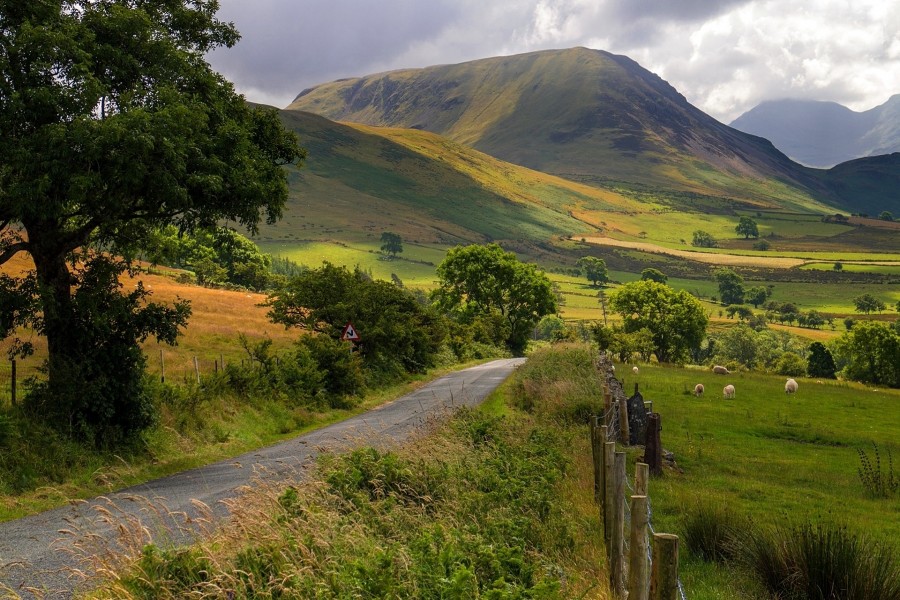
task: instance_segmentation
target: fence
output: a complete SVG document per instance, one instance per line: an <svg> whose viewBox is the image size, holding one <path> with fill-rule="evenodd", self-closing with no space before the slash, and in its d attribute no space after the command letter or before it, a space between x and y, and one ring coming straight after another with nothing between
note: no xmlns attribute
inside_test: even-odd
<svg viewBox="0 0 900 600"><path fill-rule="evenodd" d="M626 399L622 382L616 379L612 365L605 356L601 356L596 365L605 379L603 386L604 412L591 419L591 442L594 477L594 497L601 510L609 567L610 587L616 597L631 600L687 600L678 575L678 536L655 532L652 523L652 509L648 492L650 474L662 475L659 415L652 412L652 403L645 402L635 385L635 395ZM625 451L617 451L617 441L626 447L644 441L644 461L635 465L633 482L627 476ZM626 503L626 487L630 493L630 501Z"/></svg>

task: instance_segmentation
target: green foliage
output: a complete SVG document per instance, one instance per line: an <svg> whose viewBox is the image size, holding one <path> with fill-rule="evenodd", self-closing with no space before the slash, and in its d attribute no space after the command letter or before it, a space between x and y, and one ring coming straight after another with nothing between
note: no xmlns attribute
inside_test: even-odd
<svg viewBox="0 0 900 600"><path fill-rule="evenodd" d="M860 321L833 343L832 349L837 365L843 365L842 373L845 378L893 387L900 387L900 333L885 324L872 321Z"/></svg>
<svg viewBox="0 0 900 600"><path fill-rule="evenodd" d="M714 360L716 364L736 363L748 369L756 369L777 370L778 361L786 351L801 357L805 355L806 349L798 339L785 332L765 329L757 331L745 324L739 324L713 336L715 352ZM796 360L788 359L796 366ZM805 370L805 363L802 368Z"/></svg>
<svg viewBox="0 0 900 600"><path fill-rule="evenodd" d="M641 271L641 280L649 280L664 284L668 281L668 276L659 270L654 268L646 268Z"/></svg>
<svg viewBox="0 0 900 600"><path fill-rule="evenodd" d="M713 248L718 245L717 240L709 233L702 230L698 230L693 233L691 245L696 247L709 248Z"/></svg>
<svg viewBox="0 0 900 600"><path fill-rule="evenodd" d="M886 307L885 303L880 300L871 294L867 293L853 298L853 302L857 311L868 315L873 312L880 312L884 311Z"/></svg>
<svg viewBox="0 0 900 600"><path fill-rule="evenodd" d="M779 374L791 377L797 377L806 375L807 362L800 356L792 352L784 352L778 359L775 368L775 372Z"/></svg>
<svg viewBox="0 0 900 600"><path fill-rule="evenodd" d="M54 342L66 345L48 359L49 379L34 386L26 398L26 405L30 413L53 424L61 430L97 446L116 446L155 422L155 410L143 383L146 358L138 344L153 335L160 341L173 343L180 328L186 325L190 310L187 302L179 302L172 308L144 302L149 293L141 285L126 295L121 294L119 277L126 269L124 264L98 254L87 261L75 274L77 286L65 318L67 336ZM55 324L39 318L34 322L39 332L44 333Z"/></svg>
<svg viewBox="0 0 900 600"><path fill-rule="evenodd" d="M758 238L759 236L758 224L749 216L741 216L738 225L736 225L735 230L739 235L743 235L747 239L751 237Z"/></svg>
<svg viewBox="0 0 900 600"><path fill-rule="evenodd" d="M761 239L753 244L753 249L760 251L766 251L771 248L771 244L768 240Z"/></svg>
<svg viewBox="0 0 900 600"><path fill-rule="evenodd" d="M579 259L576 264L586 278L595 286L599 286L609 281L608 269L605 260L591 256L586 256Z"/></svg>
<svg viewBox="0 0 900 600"><path fill-rule="evenodd" d="M439 287L433 292L438 306L462 322L468 323L479 317L496 315L506 330L505 344L513 354L523 352L533 327L544 315L556 313L557 301L550 279L534 265L520 262L513 253L505 252L497 243L484 246L474 245L463 247L459 246L449 250L445 259L437 268Z"/></svg>
<svg viewBox="0 0 900 600"><path fill-rule="evenodd" d="M892 498L900 489L900 479L896 478L894 473L892 452L890 447L886 447L887 459L887 466L885 472L882 471L881 457L878 445L873 442L873 458L869 458L868 454L862 449L857 449L860 463L857 473L862 484L868 495L874 498Z"/></svg>
<svg viewBox="0 0 900 600"><path fill-rule="evenodd" d="M321 268L309 270L292 279L282 288L269 296L270 318L275 322L324 334L334 340L339 340L346 323L352 323L361 337L358 347L363 362L377 374L390 377L402 372L419 373L431 366L446 334L446 328L440 316L431 308L422 306L413 294L386 281L373 280L358 269L352 271L326 263Z"/></svg>
<svg viewBox="0 0 900 600"><path fill-rule="evenodd" d="M199 592L210 578L212 565L208 558L204 557L198 550L189 548L169 549L161 549L151 543L143 549L141 557L134 568L134 573L123 580L122 584L135 598L151 600L163 597L178 597L193 592Z"/></svg>
<svg viewBox="0 0 900 600"><path fill-rule="evenodd" d="M470 598L561 600L576 587L568 580L564 592L557 560L572 553L577 532L572 501L559 491L571 464L564 452L572 437L566 431L547 425L538 427L521 418L494 418L463 409L447 426L429 436L428 443L390 452L367 447L344 454L324 456L313 476L316 485L296 484L266 498L272 515L241 522L248 534L238 546L233 538L213 550L216 559L205 558L199 547L165 552L150 546L132 570L111 586L113 596L121 588L137 597L180 597L199 593L238 598L395 598L464 600Z"/></svg>
<svg viewBox="0 0 900 600"><path fill-rule="evenodd" d="M744 300L752 305L756 308L765 303L769 296L767 288L762 286L755 286L746 290Z"/></svg>
<svg viewBox="0 0 900 600"><path fill-rule="evenodd" d="M683 290L676 291L666 285L651 281L638 281L623 285L620 289L611 296L611 307L623 317L625 333L631 333L646 329L652 333L655 354L660 362L669 362L683 359L691 349L699 346L705 335L708 319L699 301Z"/></svg>
<svg viewBox="0 0 900 600"><path fill-rule="evenodd" d="M109 305L116 313L98 327L77 320L86 298L76 299L67 263L75 250L100 249L124 253L155 228L171 223L186 231L227 219L254 230L263 216L271 222L280 216L287 194L284 165L298 162L304 157L295 137L281 126L274 111L251 108L229 83L210 69L203 56L216 47L233 45L239 37L233 26L215 19L216 3L202 4L178 0L164 3L117 2L0 4L4 51L0 55L0 81L4 81L0 124L0 265L24 251L34 260L42 327L49 348L47 394L36 394L53 409L36 413L82 431L86 435L102 422L124 434L146 422L144 411L136 410L134 419L112 405L129 401L112 399L113 389L136 394L142 361L135 353L136 341L151 331L176 330L185 311L146 307L136 325L126 324L122 315L132 310L135 298L101 298L94 292L91 303ZM107 327L114 340L99 359L98 337L72 341ZM85 393L111 394L94 407L86 406ZM116 362L123 385L113 383L113 367L100 367L101 361ZM106 283L95 289L119 297L118 289ZM87 380L78 399L78 376Z"/></svg>
<svg viewBox="0 0 900 600"><path fill-rule="evenodd" d="M382 253L390 255L391 258L396 258L396 255L403 252L402 237L398 234L386 231L381 234L381 242L382 244L380 249Z"/></svg>
<svg viewBox="0 0 900 600"><path fill-rule="evenodd" d="M840 261L836 261L833 265L833 270L836 271L842 271L843 269L843 265Z"/></svg>
<svg viewBox="0 0 900 600"><path fill-rule="evenodd" d="M883 211L879 214L878 218L881 220L888 221L892 221L895 219L894 218L891 212L887 211Z"/></svg>
<svg viewBox="0 0 900 600"><path fill-rule="evenodd" d="M900 597L900 567L892 548L843 527L807 524L793 527L780 526L771 530L756 530L742 542L737 560L760 580L774 597L808 600L855 600L876 599L895 600Z"/></svg>
<svg viewBox="0 0 900 600"><path fill-rule="evenodd" d="M721 502L710 500L699 500L686 507L682 512L681 526L684 533L684 542L691 553L705 561L725 562L735 558L736 542L751 528L751 523L744 517L737 514L733 509Z"/></svg>
<svg viewBox="0 0 900 600"><path fill-rule="evenodd" d="M534 352L527 362L517 370L513 383L515 391L514 400L516 406L543 419L566 423L587 423L590 416L603 410L602 393L598 393L602 386L601 379L593 363L593 357L589 346L582 344L572 344L543 348ZM565 385L559 385L560 380L565 380Z"/></svg>
<svg viewBox="0 0 900 600"><path fill-rule="evenodd" d="M807 372L810 377L834 379L836 375L836 367L834 359L828 348L820 342L813 342L809 347L807 367Z"/></svg>
<svg viewBox="0 0 900 600"><path fill-rule="evenodd" d="M725 268L718 268L713 272L714 277L718 284L719 295L723 304L744 304L745 291L743 285L744 278L731 269Z"/></svg>

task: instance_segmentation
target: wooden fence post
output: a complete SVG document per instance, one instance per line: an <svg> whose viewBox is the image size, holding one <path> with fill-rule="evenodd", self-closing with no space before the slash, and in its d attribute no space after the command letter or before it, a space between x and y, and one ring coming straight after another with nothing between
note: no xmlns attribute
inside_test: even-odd
<svg viewBox="0 0 900 600"><path fill-rule="evenodd" d="M594 500L598 505L602 503L602 493L603 489L602 485L603 455L603 440L601 440L601 433L600 420L599 416L591 416L591 444L593 463L594 485Z"/></svg>
<svg viewBox="0 0 900 600"><path fill-rule="evenodd" d="M635 479L634 494L640 496L648 496L649 467L646 463L638 462L635 466Z"/></svg>
<svg viewBox="0 0 900 600"><path fill-rule="evenodd" d="M662 467L662 451L660 435L661 427L661 421L659 413L651 413L648 418L647 435L645 446L644 462L648 464L649 468L651 474L658 476L663 474Z"/></svg>
<svg viewBox="0 0 900 600"><path fill-rule="evenodd" d="M648 499L646 495L632 495L631 500L631 523L630 546L628 581L628 600L649 600L649 540L648 536L649 516L649 510Z"/></svg>
<svg viewBox="0 0 900 600"><path fill-rule="evenodd" d="M612 396L610 391L608 387L604 384L603 390L604 404L604 423L607 427L611 427L613 425L612 420Z"/></svg>
<svg viewBox="0 0 900 600"><path fill-rule="evenodd" d="M626 446L630 446L630 434L628 408L628 404L626 399L623 398L618 401L619 427L619 438L621 443Z"/></svg>
<svg viewBox="0 0 900 600"><path fill-rule="evenodd" d="M11 358L11 403L14 408L17 404L17 362L15 358Z"/></svg>
<svg viewBox="0 0 900 600"><path fill-rule="evenodd" d="M614 488L613 521L610 548L610 567L611 587L615 595L619 598L625 598L625 570L624 547L625 497L626 457L624 452L615 452L614 461Z"/></svg>
<svg viewBox="0 0 900 600"><path fill-rule="evenodd" d="M161 382L165 384L165 366L163 350L161 348L159 354L160 355L161 375Z"/></svg>
<svg viewBox="0 0 900 600"><path fill-rule="evenodd" d="M605 505L606 499L605 493L606 487L606 454L605 445L608 440L608 427L602 424L599 428L600 432L599 441L599 453L601 469L600 470L600 489L599 496L601 508ZM601 510L601 517L604 516L603 510Z"/></svg>
<svg viewBox="0 0 900 600"><path fill-rule="evenodd" d="M197 356L193 356L193 361L196 378L197 383L200 384L201 382L199 363Z"/></svg>
<svg viewBox="0 0 900 600"><path fill-rule="evenodd" d="M650 591L650 600L678 600L678 536L666 533L653 535L653 544Z"/></svg>
<svg viewBox="0 0 900 600"><path fill-rule="evenodd" d="M604 538L607 544L609 544L612 527L614 498L614 474L615 452L615 442L604 442L604 465L605 473L604 477L605 483L603 511L604 519Z"/></svg>

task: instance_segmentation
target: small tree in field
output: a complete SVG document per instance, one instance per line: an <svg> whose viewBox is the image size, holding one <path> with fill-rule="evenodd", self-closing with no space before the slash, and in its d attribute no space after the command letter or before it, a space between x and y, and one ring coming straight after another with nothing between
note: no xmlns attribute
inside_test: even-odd
<svg viewBox="0 0 900 600"><path fill-rule="evenodd" d="M717 246L717 240L710 234L702 230L698 230L693 233L691 245L697 247L712 248Z"/></svg>
<svg viewBox="0 0 900 600"><path fill-rule="evenodd" d="M389 255L392 259L396 258L397 254L402 253L403 251L402 239L400 235L392 232L383 232L381 235L381 242L382 244L380 248L381 252Z"/></svg>
<svg viewBox="0 0 900 600"><path fill-rule="evenodd" d="M649 280L665 284L668 278L664 273L657 269L653 268L647 268L641 271L641 280Z"/></svg>
<svg viewBox="0 0 900 600"><path fill-rule="evenodd" d="M868 293L854 298L853 301L857 311L868 315L873 312L879 312L884 311L886 307L885 303Z"/></svg>
<svg viewBox="0 0 900 600"><path fill-rule="evenodd" d="M609 281L607 265L604 260L596 257L588 256L579 259L576 264L582 271L585 277L595 286L599 286Z"/></svg>
<svg viewBox="0 0 900 600"><path fill-rule="evenodd" d="M749 216L741 216L738 225L734 228L739 235L743 235L747 240L751 237L758 238L759 236L758 224Z"/></svg>
<svg viewBox="0 0 900 600"><path fill-rule="evenodd" d="M807 366L807 372L810 377L826 378L835 379L836 367L833 356L826 346L820 342L815 342L810 345Z"/></svg>

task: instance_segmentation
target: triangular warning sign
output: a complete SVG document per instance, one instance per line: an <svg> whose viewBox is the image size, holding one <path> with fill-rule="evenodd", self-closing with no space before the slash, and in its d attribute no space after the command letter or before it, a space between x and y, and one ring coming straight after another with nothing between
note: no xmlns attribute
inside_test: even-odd
<svg viewBox="0 0 900 600"><path fill-rule="evenodd" d="M348 322L344 328L341 335L341 340L345 341L349 341L356 342L360 340L360 337L355 329L352 324Z"/></svg>

